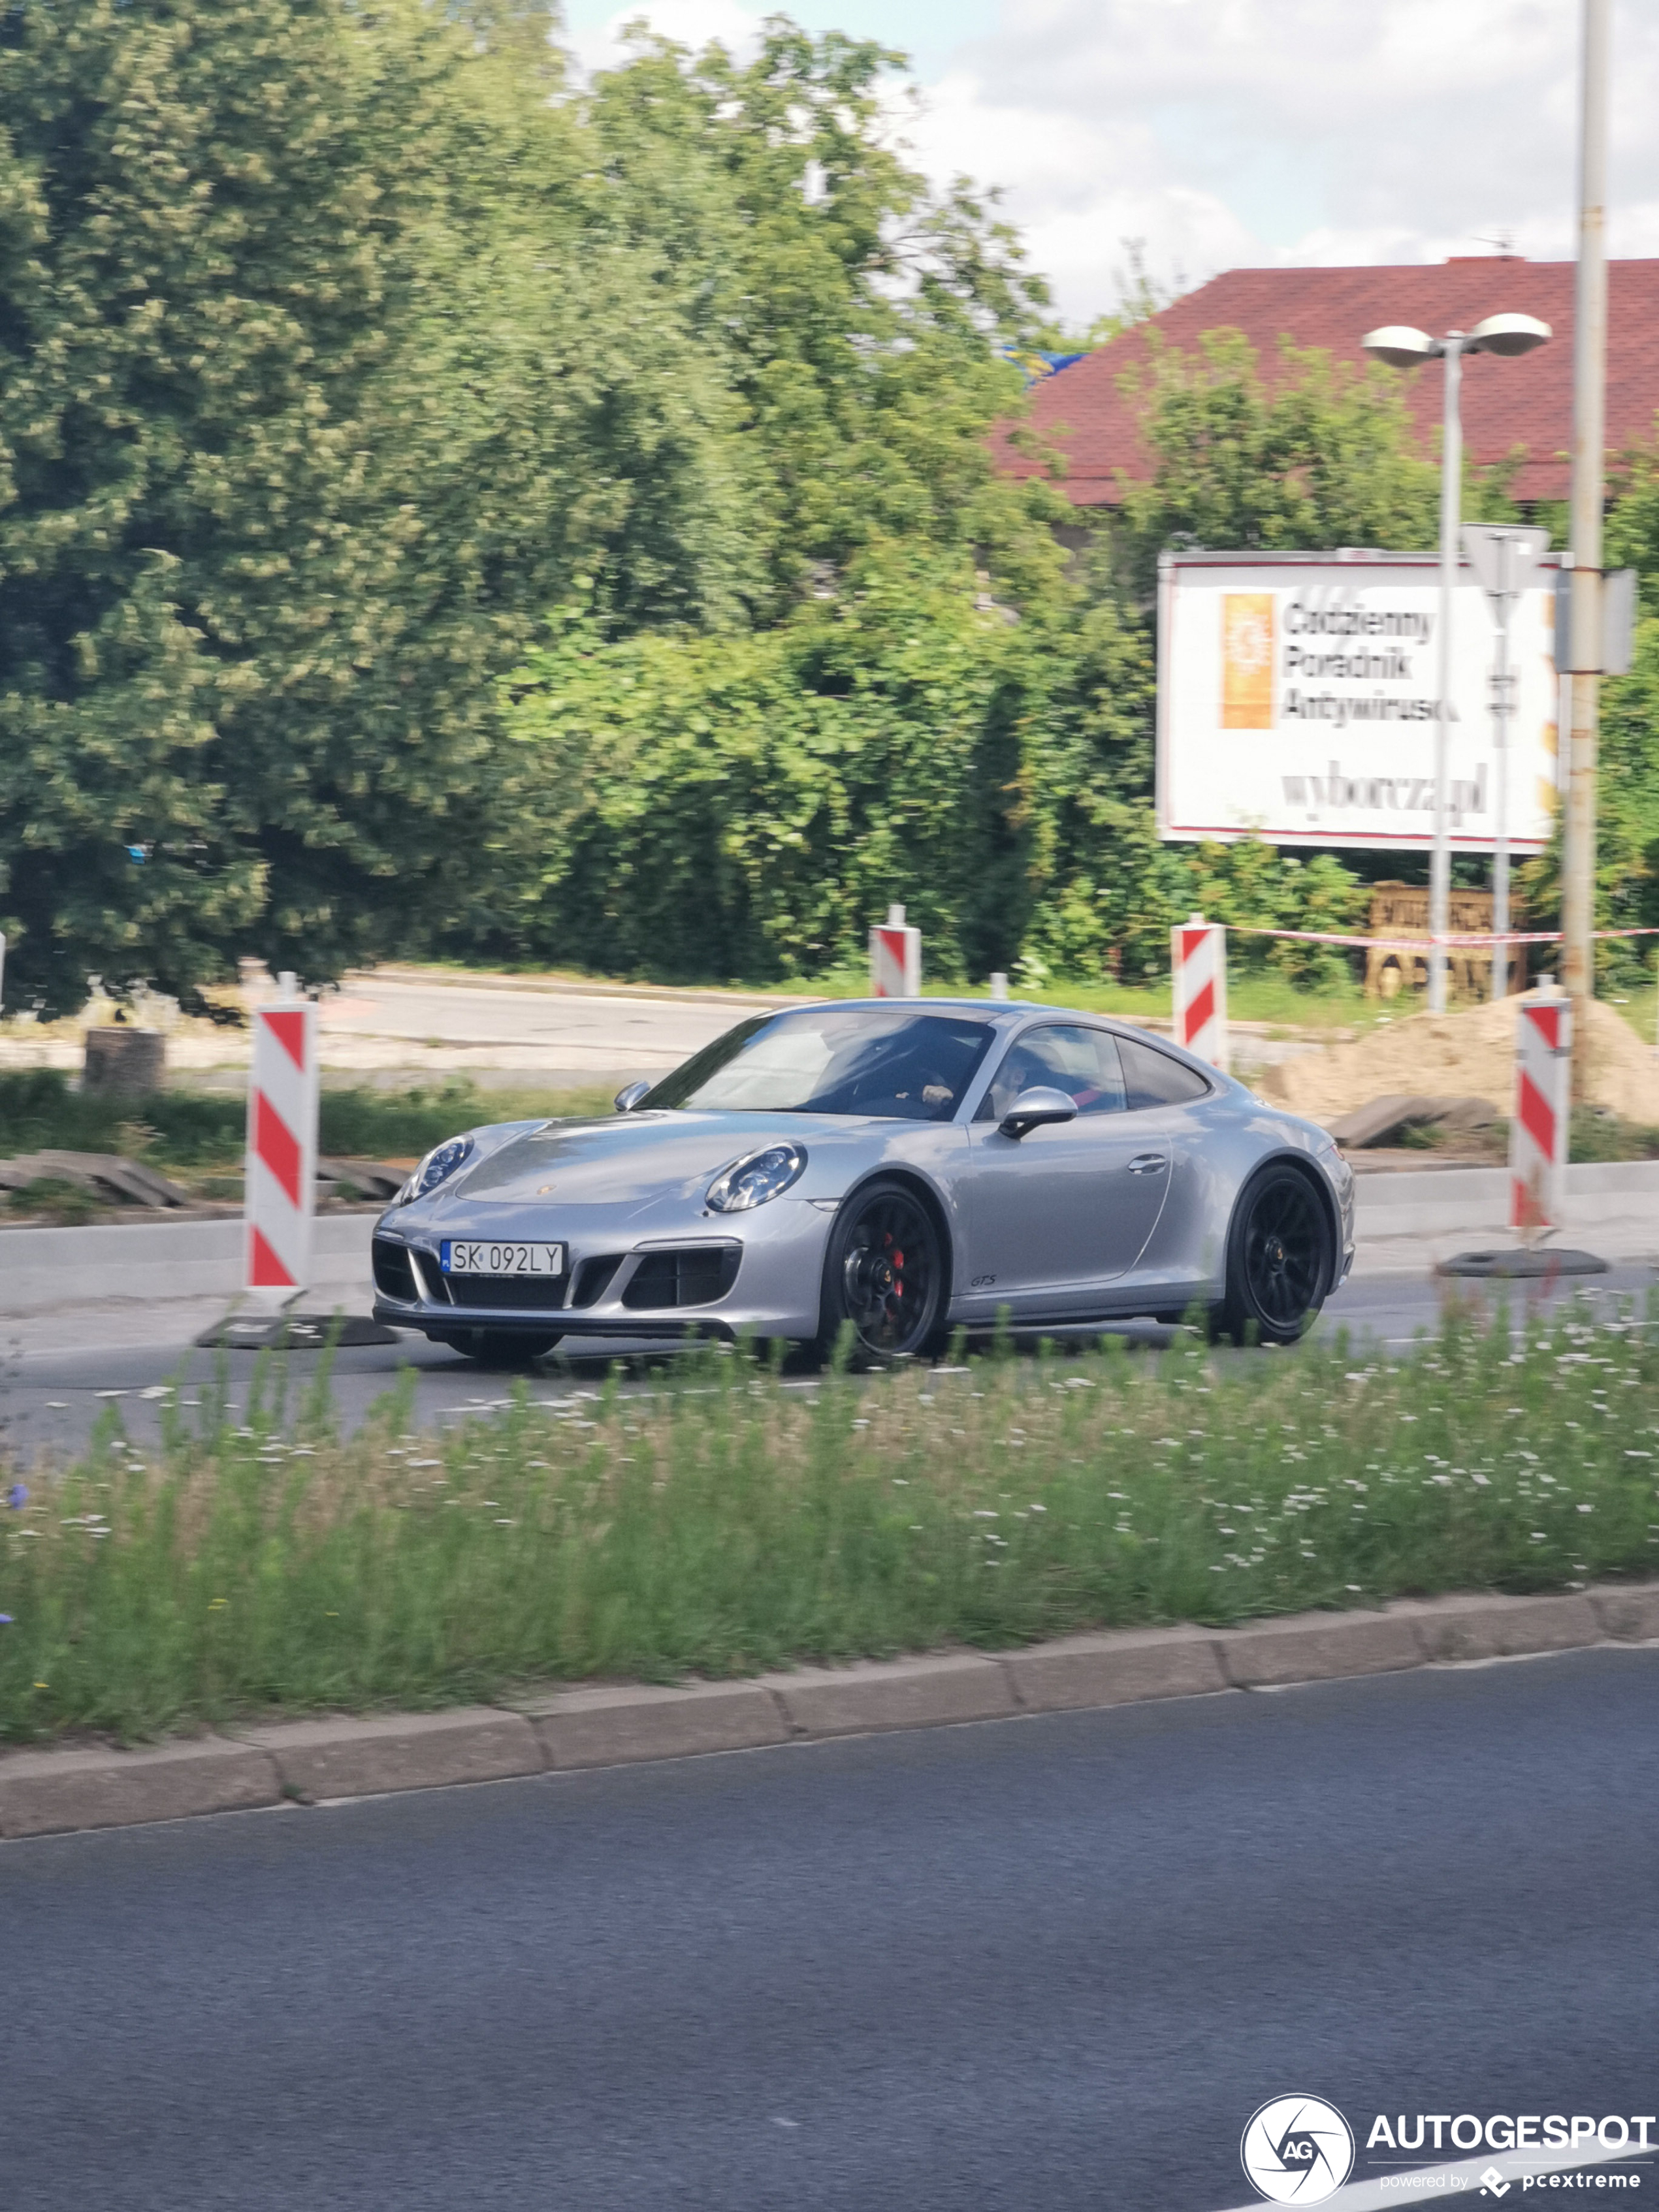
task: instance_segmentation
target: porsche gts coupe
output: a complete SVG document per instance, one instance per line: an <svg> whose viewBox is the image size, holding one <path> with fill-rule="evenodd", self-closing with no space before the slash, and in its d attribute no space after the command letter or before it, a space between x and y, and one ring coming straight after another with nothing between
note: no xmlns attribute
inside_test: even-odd
<svg viewBox="0 0 1659 2212"><path fill-rule="evenodd" d="M1352 1174L1325 1131L1266 1104L1238 1082L1123 1021L1024 1003L931 1000L820 1003L748 1018L663 1079L624 1089L613 1117L500 1123L457 1135L428 1154L377 1226L373 1244L377 1316L495 1364L534 1358L562 1339L683 1339L689 1332L803 1340L828 1349L849 1328L855 1357L873 1361L933 1353L956 1328L1053 1328L1139 1316L1176 1321L1199 1305L1234 1340L1285 1344L1301 1334L1353 1260Z"/></svg>

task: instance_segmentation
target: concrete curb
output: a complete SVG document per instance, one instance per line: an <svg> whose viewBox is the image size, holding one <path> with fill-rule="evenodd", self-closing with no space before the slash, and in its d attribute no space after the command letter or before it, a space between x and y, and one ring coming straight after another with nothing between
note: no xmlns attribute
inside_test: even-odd
<svg viewBox="0 0 1659 2212"><path fill-rule="evenodd" d="M245 1230L240 1216L173 1222L155 1220L68 1228L20 1228L4 1231L5 1272L0 1282L0 1316L18 1317L96 1301L125 1298L155 1304L164 1285L167 1300L207 1295L232 1298L241 1283ZM315 1222L313 1305L326 1305L329 1291L337 1291L348 1299L366 1299L372 1284L370 1249L377 1212L319 1215Z"/></svg>
<svg viewBox="0 0 1659 2212"><path fill-rule="evenodd" d="M1355 1192L1356 1233L1362 1245L1401 1238L1483 1232L1507 1237L1510 1182L1506 1170L1472 1168L1401 1172L1358 1177ZM1630 1225L1635 1204L1638 1219L1652 1220L1659 1191L1659 1162L1576 1164L1565 1170L1563 1238Z"/></svg>
<svg viewBox="0 0 1659 2212"><path fill-rule="evenodd" d="M199 1814L276 1805L283 1793L276 1765L268 1753L210 1736L125 1753L86 1748L18 1753L0 1759L0 1835L9 1838L167 1820Z"/></svg>
<svg viewBox="0 0 1659 2212"><path fill-rule="evenodd" d="M505 1778L539 1771L543 1764L532 1728L522 1716L492 1708L464 1708L428 1714L320 1719L276 1724L252 1732L243 1740L271 1758L285 1795L316 1801Z"/></svg>
<svg viewBox="0 0 1659 2212"><path fill-rule="evenodd" d="M994 1658L963 1653L890 1662L863 1662L842 1668L808 1668L760 1677L761 1684L777 1696L796 1734L811 1738L866 1733L1010 1717L1018 1711L1006 1669Z"/></svg>
<svg viewBox="0 0 1659 2212"><path fill-rule="evenodd" d="M787 1741L791 1731L777 1701L767 1689L750 1680L653 1689L629 1686L572 1691L552 1697L528 1709L548 1767L559 1771L756 1747Z"/></svg>
<svg viewBox="0 0 1659 2212"><path fill-rule="evenodd" d="M81 1747L0 1753L0 1838L16 1838L276 1806L761 1747L788 1742L1310 1683L1422 1667L1560 1651L1601 1644L1659 1641L1659 1582L1522 1598L1482 1594L1395 1602L1378 1611L1294 1615L1218 1631L1191 1626L1081 1634L993 1656L963 1651L792 1671L732 1682L581 1686L495 1708L297 1721L252 1728L235 1739L206 1736L135 1751Z"/></svg>

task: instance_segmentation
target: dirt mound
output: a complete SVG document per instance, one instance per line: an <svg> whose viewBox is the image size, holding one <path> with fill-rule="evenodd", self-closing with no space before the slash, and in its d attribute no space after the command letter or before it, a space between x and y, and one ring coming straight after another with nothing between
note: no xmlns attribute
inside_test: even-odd
<svg viewBox="0 0 1659 2212"><path fill-rule="evenodd" d="M1396 1093L1476 1095L1498 1102L1507 1113L1513 1090L1514 1026L1520 1000L1513 998L1445 1015L1425 1013L1400 1018L1350 1043L1332 1047L1264 1070L1257 1088L1298 1114L1326 1125L1369 1102ZM1586 1095L1589 1100L1642 1126L1659 1126L1659 1061L1613 1009L1596 1002L1590 1008Z"/></svg>

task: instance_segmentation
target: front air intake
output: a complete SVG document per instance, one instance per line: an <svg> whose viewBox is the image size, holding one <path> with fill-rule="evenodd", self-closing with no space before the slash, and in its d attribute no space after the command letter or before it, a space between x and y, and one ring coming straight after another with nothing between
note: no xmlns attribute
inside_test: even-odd
<svg viewBox="0 0 1659 2212"><path fill-rule="evenodd" d="M645 1254L622 1293L622 1306L631 1310L665 1310L712 1304L727 1296L735 1281L741 1257L741 1246L734 1243L659 1249Z"/></svg>
<svg viewBox="0 0 1659 2212"><path fill-rule="evenodd" d="M420 1296L406 1246L390 1239L375 1237L372 1244L373 1270L376 1289L381 1296L402 1303L417 1303Z"/></svg>

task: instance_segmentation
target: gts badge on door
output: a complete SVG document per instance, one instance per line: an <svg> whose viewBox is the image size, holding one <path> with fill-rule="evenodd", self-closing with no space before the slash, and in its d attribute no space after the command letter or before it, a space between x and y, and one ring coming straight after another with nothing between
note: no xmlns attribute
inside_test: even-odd
<svg viewBox="0 0 1659 2212"><path fill-rule="evenodd" d="M970 1280L970 1288L989 1287L994 1285L997 1279L994 1273L987 1273L976 1276Z"/></svg>

